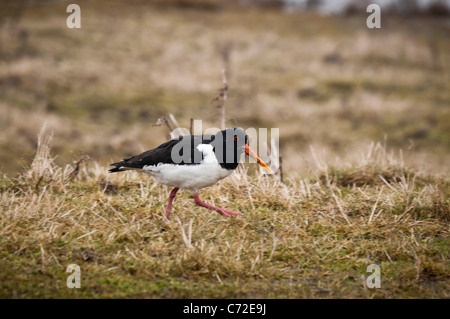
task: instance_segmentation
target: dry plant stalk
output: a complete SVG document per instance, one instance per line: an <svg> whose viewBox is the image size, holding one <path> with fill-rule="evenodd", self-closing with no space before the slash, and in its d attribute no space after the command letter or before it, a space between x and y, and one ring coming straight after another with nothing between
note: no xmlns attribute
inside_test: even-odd
<svg viewBox="0 0 450 319"><path fill-rule="evenodd" d="M90 158L88 155L84 154L82 154L79 160L74 163L74 167L73 171L69 174L69 180L72 180L79 176L78 175L80 170L80 165L85 162L91 159Z"/></svg>
<svg viewBox="0 0 450 319"><path fill-rule="evenodd" d="M166 125L169 131L168 137L171 139L174 138L174 131L172 127L166 117L165 115L157 120L155 124L151 125L154 126L159 126ZM173 122L177 125L177 123L174 119L173 115L171 113L170 116Z"/></svg>
<svg viewBox="0 0 450 319"><path fill-rule="evenodd" d="M151 126L155 127L153 126L159 126L166 125L168 128L170 133L172 133L173 130L168 121L166 117L164 116L160 118L158 118L158 120Z"/></svg>
<svg viewBox="0 0 450 319"><path fill-rule="evenodd" d="M226 129L226 106L225 108L226 103L228 87L226 75L226 70L222 68L222 79L223 85L221 89L220 88L217 95L211 102L211 103L216 102L221 102L216 107L221 109L221 128L222 130Z"/></svg>

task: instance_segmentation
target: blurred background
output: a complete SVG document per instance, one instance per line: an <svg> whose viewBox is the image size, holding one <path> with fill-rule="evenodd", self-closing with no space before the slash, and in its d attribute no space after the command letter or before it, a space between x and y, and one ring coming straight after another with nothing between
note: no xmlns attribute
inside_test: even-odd
<svg viewBox="0 0 450 319"><path fill-rule="evenodd" d="M450 1L417 0L397 1L256 0L226 1L215 0L39 1L1 1L0 8L0 170L11 177L17 175L32 160L36 147L37 135L44 123L54 132L53 152L59 165L70 164L85 155L105 165L122 158L159 145L167 139L167 127L154 125L160 117L173 114L181 127L189 128L191 118L204 120L203 127L220 127L220 112L214 100L222 86L222 68L227 70L228 89L226 104L226 127L280 128L280 151L283 158L283 174L292 177L307 173L315 163L315 158L346 163L356 160L371 142L381 142L394 151L402 150L406 164L435 173L448 174L450 150ZM368 29L366 8L369 3L378 3L382 8L381 29ZM68 29L66 8L71 2L81 6L81 29Z"/></svg>

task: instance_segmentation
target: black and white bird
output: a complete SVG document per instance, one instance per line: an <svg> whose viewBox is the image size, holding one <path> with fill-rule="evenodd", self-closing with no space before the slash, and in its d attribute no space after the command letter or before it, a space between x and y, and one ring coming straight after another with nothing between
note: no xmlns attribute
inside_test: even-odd
<svg viewBox="0 0 450 319"><path fill-rule="evenodd" d="M243 153L247 154L270 173L272 172L268 165L261 160L251 149L248 144L248 136L242 128L231 128L219 132L214 135L192 135L182 136L162 144L156 148L147 151L119 162L111 164L115 168L109 169L110 173L128 170L139 170L153 176L158 183L173 187L169 197L169 201L166 211L166 217L169 218L173 201L179 188L193 191L195 203L228 217L232 215L241 215L241 213L215 207L201 201L198 195L198 190L212 185L231 174L238 166Z"/></svg>

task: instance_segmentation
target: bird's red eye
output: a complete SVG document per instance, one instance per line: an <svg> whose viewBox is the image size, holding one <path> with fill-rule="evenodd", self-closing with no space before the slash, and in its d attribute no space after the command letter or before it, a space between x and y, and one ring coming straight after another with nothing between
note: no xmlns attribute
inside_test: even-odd
<svg viewBox="0 0 450 319"><path fill-rule="evenodd" d="M234 137L234 141L238 141L239 137L238 139L238 136L235 135Z"/></svg>

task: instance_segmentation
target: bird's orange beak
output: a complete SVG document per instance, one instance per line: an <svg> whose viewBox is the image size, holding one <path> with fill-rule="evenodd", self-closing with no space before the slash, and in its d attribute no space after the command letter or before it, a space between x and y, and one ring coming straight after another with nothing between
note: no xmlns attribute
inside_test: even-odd
<svg viewBox="0 0 450 319"><path fill-rule="evenodd" d="M270 173L272 174L273 172L267 164L259 158L251 148L246 144L245 145L245 153L257 161L257 163L265 169Z"/></svg>

